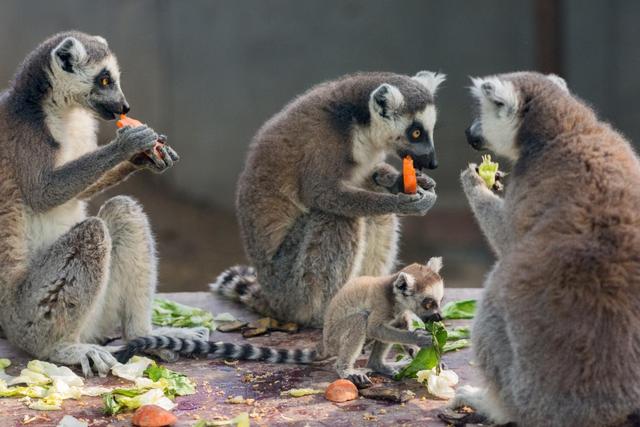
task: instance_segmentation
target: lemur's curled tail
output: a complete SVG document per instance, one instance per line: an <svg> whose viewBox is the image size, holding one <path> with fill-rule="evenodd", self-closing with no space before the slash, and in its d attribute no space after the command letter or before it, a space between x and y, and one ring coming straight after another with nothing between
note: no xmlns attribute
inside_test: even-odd
<svg viewBox="0 0 640 427"><path fill-rule="evenodd" d="M221 273L214 282L209 285L211 291L223 295L228 298L242 303L251 309L263 315L270 315L269 305L263 295L261 287L258 281L255 269L250 266L238 265L229 268Z"/></svg>
<svg viewBox="0 0 640 427"><path fill-rule="evenodd" d="M114 355L119 362L124 363L134 355L150 350L156 350L167 349L183 355L210 355L215 358L220 358L240 360L254 360L272 363L284 363L309 364L317 360L317 352L313 349L279 349L255 346L251 344L237 344L226 342L216 342L161 336L139 337L128 342L125 347Z"/></svg>

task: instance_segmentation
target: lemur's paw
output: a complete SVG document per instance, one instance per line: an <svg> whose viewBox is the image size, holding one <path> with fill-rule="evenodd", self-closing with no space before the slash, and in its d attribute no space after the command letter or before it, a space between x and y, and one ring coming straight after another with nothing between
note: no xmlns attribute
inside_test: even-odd
<svg viewBox="0 0 640 427"><path fill-rule="evenodd" d="M479 186L486 189L486 185L480 176L477 171L478 165L474 163L470 163L461 173L460 178L464 188L469 189Z"/></svg>
<svg viewBox="0 0 640 427"><path fill-rule="evenodd" d="M418 170L416 170L416 177L418 185L422 188L426 190L433 190L436 188L436 184L435 180L424 173Z"/></svg>
<svg viewBox="0 0 640 427"><path fill-rule="evenodd" d="M468 406L477 409L484 396L484 389L468 385L463 385L465 386L458 387L456 391L455 397L449 402L448 407L453 408L459 408L463 406Z"/></svg>
<svg viewBox="0 0 640 427"><path fill-rule="evenodd" d="M347 379L355 384L357 388L366 388L372 386L372 382L368 376L370 369L350 369L343 371L340 375L341 378Z"/></svg>
<svg viewBox="0 0 640 427"><path fill-rule="evenodd" d="M372 178L376 185L383 187L390 190L399 190L397 191L391 191L394 192L398 192L401 190L397 184L401 175L398 171L391 167L378 167L372 177Z"/></svg>
<svg viewBox="0 0 640 427"><path fill-rule="evenodd" d="M93 376L94 371L101 376L106 376L117 361L111 353L118 349L117 347L107 347L91 344L62 344L50 354L49 359L53 362L68 365L80 365L84 376L87 377Z"/></svg>
<svg viewBox="0 0 640 427"><path fill-rule="evenodd" d="M400 370L399 366L390 365L386 364L379 365L368 366L375 373L387 377L393 378L397 374L398 374Z"/></svg>

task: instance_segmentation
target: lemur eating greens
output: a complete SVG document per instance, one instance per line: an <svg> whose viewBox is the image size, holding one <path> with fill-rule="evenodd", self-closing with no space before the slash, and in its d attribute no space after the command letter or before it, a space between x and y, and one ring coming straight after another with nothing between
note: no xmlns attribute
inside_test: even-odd
<svg viewBox="0 0 640 427"><path fill-rule="evenodd" d="M295 363L306 364L331 357L336 357L336 369L339 377L349 379L361 387L371 383L367 372L373 372L392 377L397 373L396 367L384 362L392 343L422 347L433 345L432 336L424 331L409 331L399 326L406 324L406 314L411 313L426 321L440 320L440 305L444 294L443 281L439 273L443 262L439 257L430 259L425 265L411 264L395 274L376 277L366 276L355 278L344 285L333 298L328 307L324 319L323 338L316 348L298 349L279 349L255 346L249 343L239 344L158 336L142 337L132 340L116 355L120 361L125 361L135 354L144 351L165 349L184 355L207 355L218 358L265 361L271 363ZM354 365L366 342L374 342L366 369L356 369Z"/></svg>
<svg viewBox="0 0 640 427"><path fill-rule="evenodd" d="M437 167L433 135L436 116L434 97L438 87L444 80L444 75L423 71L412 77L388 73L363 73L350 75L314 87L291 102L263 126L253 139L244 170L238 180L236 209L245 249L252 266L237 266L223 272L212 286L212 290L240 301L262 314L304 325L322 327L325 308L340 287L351 278L363 275L376 276L389 274L396 262L398 233L398 215L424 215L436 202L435 183L423 173L418 175L418 194L406 194L396 191L399 173L385 161L388 155L411 156L418 171Z"/></svg>
<svg viewBox="0 0 640 427"><path fill-rule="evenodd" d="M453 406L468 405L489 418L490 423L524 426L637 426L640 418L640 216L640 161L628 141L568 90L566 83L558 76L524 72L473 79L472 94L478 106L478 115L467 132L468 141L475 149L487 149L514 162L503 198L489 190L472 165L461 173L462 186L478 222L498 258L483 286L484 292L473 324L472 346L485 388L459 388Z"/></svg>
<svg viewBox="0 0 640 427"><path fill-rule="evenodd" d="M114 140L103 146L97 146L97 117L109 121L130 110L121 88L118 64L104 38L77 32L55 34L29 54L19 68L8 89L0 94L0 263L0 326L10 342L36 357L59 363L81 365L84 374L106 373L116 361L108 348L97 344L118 329L126 340L152 333L150 312L157 279L157 263L155 247L147 218L140 205L128 196L113 197L103 204L96 216L86 216L86 201L98 192L116 184L138 170L162 171L173 165L179 156L167 144L163 148L163 158L152 158L142 153L153 147L159 136L148 126L120 128ZM209 336L202 330L165 330L158 333L195 337Z"/></svg>

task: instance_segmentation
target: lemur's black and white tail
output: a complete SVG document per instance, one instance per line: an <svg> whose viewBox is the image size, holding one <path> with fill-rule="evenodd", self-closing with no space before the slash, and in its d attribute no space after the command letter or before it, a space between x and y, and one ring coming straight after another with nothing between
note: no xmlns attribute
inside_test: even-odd
<svg viewBox="0 0 640 427"><path fill-rule="evenodd" d="M258 281L255 269L250 266L238 265L229 268L221 273L214 282L209 285L212 292L220 294L228 298L242 303L251 309L263 315L269 315L269 307L262 293L261 287Z"/></svg>
<svg viewBox="0 0 640 427"><path fill-rule="evenodd" d="M207 355L212 357L239 360L249 360L264 361L270 363L283 363L308 364L316 360L316 351L312 349L277 349L266 347L260 347L249 344L237 344L225 342L214 342L203 340L186 339L164 336L148 336L136 338L128 342L122 350L118 351L114 355L119 362L124 363L136 354L140 354L149 350L156 350L167 349L183 355Z"/></svg>

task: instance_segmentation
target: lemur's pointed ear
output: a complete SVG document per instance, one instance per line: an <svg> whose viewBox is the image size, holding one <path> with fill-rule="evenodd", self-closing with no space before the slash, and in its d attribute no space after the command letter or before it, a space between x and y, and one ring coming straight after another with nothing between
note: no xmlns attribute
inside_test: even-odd
<svg viewBox="0 0 640 427"><path fill-rule="evenodd" d="M55 62L66 72L73 73L76 66L82 63L86 60L87 54L85 47L80 41L73 37L67 37L62 41L53 49L52 56Z"/></svg>
<svg viewBox="0 0 640 427"><path fill-rule="evenodd" d="M404 103L404 98L398 88L392 85L384 83L377 88L371 93L369 105L370 103L371 114L376 114L383 118L388 119L397 114L398 111Z"/></svg>
<svg viewBox="0 0 640 427"><path fill-rule="evenodd" d="M400 294L407 297L413 295L415 288L415 280L413 276L404 272L400 272L394 282L394 290L396 294Z"/></svg>
<svg viewBox="0 0 640 427"><path fill-rule="evenodd" d="M473 85L471 89L472 94L479 100L485 100L493 104L498 111L500 115L509 115L517 112L518 102L518 95L513 85L510 81L505 81L495 76L484 78L472 78Z"/></svg>
<svg viewBox="0 0 640 427"><path fill-rule="evenodd" d="M438 88L446 79L446 75L441 73L434 72L428 71L420 71L412 78L422 84L433 96L437 92Z"/></svg>
<svg viewBox="0 0 640 427"><path fill-rule="evenodd" d="M433 257L428 260L428 261L426 265L427 267L436 273L440 273L439 272L443 266L442 257Z"/></svg>
<svg viewBox="0 0 640 427"><path fill-rule="evenodd" d="M555 74L548 74L547 77L549 79L555 84L566 92L568 93L569 91L568 86L565 80L561 77Z"/></svg>

